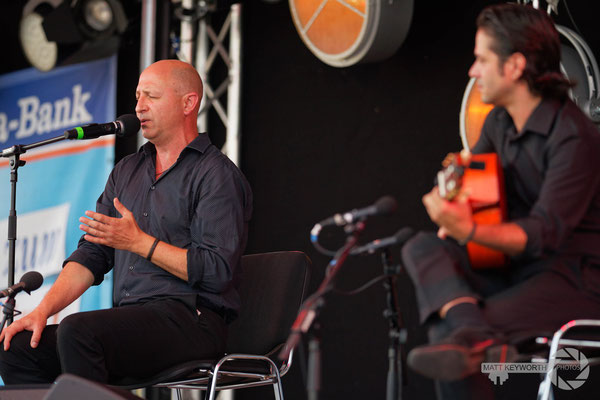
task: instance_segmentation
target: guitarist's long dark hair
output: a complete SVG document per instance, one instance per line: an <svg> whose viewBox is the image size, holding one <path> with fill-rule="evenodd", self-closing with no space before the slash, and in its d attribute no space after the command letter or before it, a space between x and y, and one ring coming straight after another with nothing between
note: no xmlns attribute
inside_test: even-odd
<svg viewBox="0 0 600 400"><path fill-rule="evenodd" d="M560 72L560 57L561 53L559 35L550 17L545 13L528 5L522 5L514 4L502 4L490 6L484 9L477 18L477 27L493 38L492 50L499 56L501 66L509 56L515 53L522 53L527 61L522 79L526 81L532 93L543 96L564 99L568 94L568 89L574 85Z"/></svg>

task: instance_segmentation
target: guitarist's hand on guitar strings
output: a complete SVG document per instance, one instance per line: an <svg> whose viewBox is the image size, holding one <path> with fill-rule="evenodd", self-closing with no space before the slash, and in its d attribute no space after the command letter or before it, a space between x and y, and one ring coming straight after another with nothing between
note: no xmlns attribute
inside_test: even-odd
<svg viewBox="0 0 600 400"><path fill-rule="evenodd" d="M470 162L472 154L469 150L464 149L457 153L448 153L444 159L441 164L445 169L453 163L456 163L461 165L468 166ZM460 155L460 159L457 159L458 155Z"/></svg>
<svg viewBox="0 0 600 400"><path fill-rule="evenodd" d="M435 179L438 190L424 196L423 201L431 218L439 227L438 236L444 239L449 236L457 240L459 244L466 244L468 256L473 268L489 268L506 266L506 255L515 255L522 252L527 241L526 233L515 224L504 223L506 216L506 204L503 187L502 167L496 153L474 154L464 150L447 156L443 162L444 168L438 172ZM469 204L471 214L461 208L462 202ZM435 199L434 192L441 198ZM441 200L444 200L450 204L444 204ZM475 235L477 240L472 240Z"/></svg>
<svg viewBox="0 0 600 400"><path fill-rule="evenodd" d="M434 187L432 191L423 196L423 203L432 221L440 227L438 231L438 236L443 239L450 236L459 241L465 240L469 235L473 228L473 220L471 207L468 202L468 197L466 193L462 193L453 201L448 201L439 196L438 188Z"/></svg>

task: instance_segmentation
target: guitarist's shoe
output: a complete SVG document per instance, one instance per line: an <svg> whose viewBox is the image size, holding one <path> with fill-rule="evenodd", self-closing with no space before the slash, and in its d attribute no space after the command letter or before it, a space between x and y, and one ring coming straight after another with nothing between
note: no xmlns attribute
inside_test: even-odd
<svg viewBox="0 0 600 400"><path fill-rule="evenodd" d="M453 381L462 379L481 371L481 363L486 362L500 363L517 361L518 353L514 346L501 343L497 340L492 338L483 339L480 331L469 328L464 328L457 331L447 338L437 343L418 347L409 352L407 361L409 366L417 372L429 378L444 381Z"/></svg>

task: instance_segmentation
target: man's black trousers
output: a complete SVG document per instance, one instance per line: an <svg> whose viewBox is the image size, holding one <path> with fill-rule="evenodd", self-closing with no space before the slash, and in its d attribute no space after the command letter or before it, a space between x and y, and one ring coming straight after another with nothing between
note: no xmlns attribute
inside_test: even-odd
<svg viewBox="0 0 600 400"><path fill-rule="evenodd" d="M0 350L0 374L6 384L37 383L53 382L60 373L71 373L97 382L112 383L122 378L141 378L148 377L179 363L192 360L213 358L223 353L225 345L227 328L221 316L207 309L201 308L194 312L182 302L172 299L160 299L137 305L131 305L104 310L76 313L67 317L58 325L48 325L43 332L41 341L35 350L30 347L31 332L24 331L14 336L8 351Z"/></svg>

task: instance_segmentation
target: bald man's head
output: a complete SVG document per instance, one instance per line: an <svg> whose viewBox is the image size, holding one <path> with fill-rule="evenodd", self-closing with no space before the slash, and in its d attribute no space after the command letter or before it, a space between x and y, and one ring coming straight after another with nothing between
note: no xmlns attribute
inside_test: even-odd
<svg viewBox="0 0 600 400"><path fill-rule="evenodd" d="M197 117L202 95L202 82L197 72L191 65L175 60L163 60L154 63L145 69L140 76L136 90L136 114L140 120L144 137L156 145L164 146L178 137L184 137L187 144L197 136Z"/></svg>
<svg viewBox="0 0 600 400"><path fill-rule="evenodd" d="M178 95L184 95L191 92L194 92L198 94L199 98L202 98L203 90L203 86L201 78L195 68L189 64L178 60L160 60L150 65L146 70L160 74L168 85L172 87Z"/></svg>

